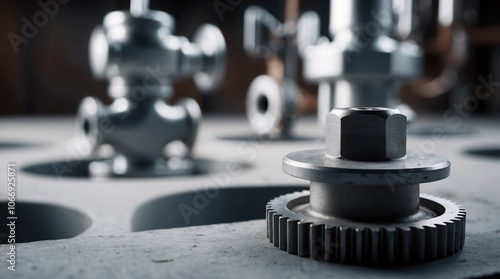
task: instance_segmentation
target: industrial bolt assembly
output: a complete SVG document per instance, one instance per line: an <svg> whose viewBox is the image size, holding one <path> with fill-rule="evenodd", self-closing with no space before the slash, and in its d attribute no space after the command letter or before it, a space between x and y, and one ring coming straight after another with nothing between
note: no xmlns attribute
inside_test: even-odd
<svg viewBox="0 0 500 279"><path fill-rule="evenodd" d="M427 261L450 256L463 248L465 237L465 209L451 201L428 195L420 195L419 184L440 180L450 175L450 163L446 158L431 154L406 153L406 117L396 109L372 107L334 109L326 116L326 149L294 152L283 158L283 169L286 174L310 181L310 191L292 193L275 198L268 203L266 210L268 239L277 247L292 254L324 261L354 264L401 264Z"/></svg>
<svg viewBox="0 0 500 279"><path fill-rule="evenodd" d="M168 13L148 9L148 1L132 0L130 11L114 11L105 16L103 26L95 28L90 39L90 63L93 74L99 78L109 79L108 95L115 101L109 106L103 106L99 100L87 96L81 103L77 119L77 130L89 141L92 151L89 158L93 159L99 148L104 145L110 145L116 153L106 160L92 162L89 167L90 174L101 176L158 176L193 172L192 163L188 162L201 118L201 112L197 103L191 99L184 99L177 105L169 105L164 101L172 96L172 80L186 77L192 75L196 84L200 90L208 92L217 88L223 77L225 66L225 41L219 29L211 25L204 25L195 34L193 42L189 42L186 38L173 35L175 21ZM173 142L182 143L174 158L164 152L165 147Z"/></svg>

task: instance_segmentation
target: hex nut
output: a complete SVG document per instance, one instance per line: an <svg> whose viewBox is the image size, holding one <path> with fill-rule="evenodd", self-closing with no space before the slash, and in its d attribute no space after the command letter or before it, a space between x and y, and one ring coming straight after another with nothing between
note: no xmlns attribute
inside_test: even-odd
<svg viewBox="0 0 500 279"><path fill-rule="evenodd" d="M356 108L335 108L327 115L326 124L326 156L336 158L341 157L347 159L361 161L369 161L392 160L404 157L406 154L406 126L407 118L398 109L394 109L374 107L360 107Z"/></svg>

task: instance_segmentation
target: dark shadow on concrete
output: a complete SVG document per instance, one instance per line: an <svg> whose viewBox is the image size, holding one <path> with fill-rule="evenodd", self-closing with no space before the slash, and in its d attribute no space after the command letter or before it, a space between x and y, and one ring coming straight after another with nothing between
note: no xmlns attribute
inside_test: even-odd
<svg viewBox="0 0 500 279"><path fill-rule="evenodd" d="M20 142L0 141L0 152L1 150L10 149L31 148L38 147L46 146L47 144L40 143Z"/></svg>
<svg viewBox="0 0 500 279"><path fill-rule="evenodd" d="M307 190L309 187L294 186L278 187L275 186L271 187L249 187L227 188L211 188L194 192L189 192L165 196L148 202L137 209L132 218L132 231L136 232L140 231L205 225L245 221L257 219L265 219L265 212L266 204L272 199L281 195L298 191Z"/></svg>
<svg viewBox="0 0 500 279"><path fill-rule="evenodd" d="M81 160L77 161L54 161L35 164L24 167L22 170L29 173L40 175L67 178L90 178L89 167L90 161L86 160ZM173 176L198 176L220 171L226 171L227 169L241 171L248 170L251 166L245 163L233 162L215 161L204 159L194 159L193 162L194 166L192 172L187 174L178 174ZM135 176L133 177L106 177L112 179L130 178L171 177L171 176Z"/></svg>
<svg viewBox="0 0 500 279"><path fill-rule="evenodd" d="M0 203L0 219L4 221L0 227L0 244L8 244L9 235L11 234L11 229L8 225L11 221L15 223L15 227L13 227L15 234L15 243L21 243L45 240L51 240L72 238L80 234L90 227L92 223L91 219L82 213L76 210L56 205L22 202L16 202L12 215L8 209L9 205L6 201ZM10 217L17 217L17 219L6 219Z"/></svg>
<svg viewBox="0 0 500 279"><path fill-rule="evenodd" d="M475 156L479 156L484 158L499 159L500 161L500 145L499 147L479 148L465 150L465 154Z"/></svg>

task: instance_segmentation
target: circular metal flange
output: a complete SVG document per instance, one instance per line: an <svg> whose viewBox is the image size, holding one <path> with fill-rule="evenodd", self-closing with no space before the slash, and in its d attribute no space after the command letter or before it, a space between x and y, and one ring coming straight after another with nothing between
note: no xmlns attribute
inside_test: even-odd
<svg viewBox="0 0 500 279"><path fill-rule="evenodd" d="M408 153L405 157L395 160L365 162L348 160L340 158L331 158L325 155L325 150L307 150L288 154L283 160L283 171L288 174L295 177L311 181L335 184L379 185L417 184L435 181L443 179L449 176L450 172L450 162L445 158L441 156L432 154L422 154Z"/></svg>
<svg viewBox="0 0 500 279"><path fill-rule="evenodd" d="M100 130L99 124L99 120L104 110L104 107L102 103L99 99L92 97L85 97L81 102L79 106L76 118L76 132L77 136L83 137L92 148L87 155L91 155L95 150L101 143L102 139L99 135Z"/></svg>
<svg viewBox="0 0 500 279"><path fill-rule="evenodd" d="M210 24L206 24L198 29L193 39L194 44L199 46L206 59L205 63L208 63L203 66L203 70L198 72L193 75L194 80L197 86L201 91L209 93L211 92L219 86L224 76L226 65L226 45L222 32L216 27Z"/></svg>
<svg viewBox="0 0 500 279"><path fill-rule="evenodd" d="M260 135L265 135L271 138L277 138L287 134L290 130L295 113L297 85L292 80L286 79L282 85L278 83L275 79L268 75L260 75L253 80L248 91L246 101L246 112L248 121L254 130Z"/></svg>
<svg viewBox="0 0 500 279"><path fill-rule="evenodd" d="M267 235L270 241L277 247L289 253L324 261L354 264L401 264L428 261L449 256L461 250L464 244L465 236L465 209L458 205L448 200L428 195L421 195L419 213L404 221L393 223L365 223L330 217L315 216L311 211L309 205L309 191L303 191L280 196L270 201L266 207L267 229Z"/></svg>

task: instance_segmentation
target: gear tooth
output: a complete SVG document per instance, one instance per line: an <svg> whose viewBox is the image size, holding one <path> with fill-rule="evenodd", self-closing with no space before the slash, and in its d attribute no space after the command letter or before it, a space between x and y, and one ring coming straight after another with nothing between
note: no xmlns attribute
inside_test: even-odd
<svg viewBox="0 0 500 279"><path fill-rule="evenodd" d="M340 242L340 227L338 226L333 226L331 227L325 227L325 261L334 262L338 262L339 260L341 248L342 248Z"/></svg>
<svg viewBox="0 0 500 279"><path fill-rule="evenodd" d="M361 229L357 228L352 230L353 232L353 242L355 249L353 249L353 261L357 264L363 264L366 253L365 248L366 248L366 244L365 229Z"/></svg>
<svg viewBox="0 0 500 279"><path fill-rule="evenodd" d="M380 235L380 231L377 229L367 229L367 237L369 240L369 252L368 256L370 260L369 259L369 263L376 264L378 264L380 260L380 242L381 240Z"/></svg>
<svg viewBox="0 0 500 279"><path fill-rule="evenodd" d="M286 251L287 249L287 240L288 236L287 229L287 221L290 219L287 217L281 216L283 217L279 217L279 246L280 250Z"/></svg>
<svg viewBox="0 0 500 279"><path fill-rule="evenodd" d="M265 211L267 211L266 217L267 225L267 236L270 242L273 243L274 234L273 233L273 227L274 225L273 220L273 216L276 212L270 209Z"/></svg>
<svg viewBox="0 0 500 279"><path fill-rule="evenodd" d="M461 230L462 232L462 236L461 241L460 248L464 248L463 247L465 243L465 239L466 223L466 219L465 208L464 210L464 214L462 218L462 226Z"/></svg>
<svg viewBox="0 0 500 279"><path fill-rule="evenodd" d="M436 248L437 250L437 258L442 258L447 256L447 226L444 224L436 224L437 230Z"/></svg>
<svg viewBox="0 0 500 279"><path fill-rule="evenodd" d="M344 227L339 227L339 239L340 249L339 258L339 262L344 263L348 263L352 254L352 253L349 249L353 247L350 243L351 237L350 233L352 229Z"/></svg>
<svg viewBox="0 0 500 279"><path fill-rule="evenodd" d="M324 244L325 246L324 236L325 226L322 224L312 224L310 227L310 244L309 246L310 250L309 254L310 254L311 259L320 260L324 260Z"/></svg>
<svg viewBox="0 0 500 279"><path fill-rule="evenodd" d="M397 228L396 231L396 248L397 254L396 252L397 260L398 262L406 264L410 262L410 249L411 237L411 233L410 229Z"/></svg>
<svg viewBox="0 0 500 279"><path fill-rule="evenodd" d="M287 239L288 237L287 245L287 249L288 253L297 255L298 251L296 250L298 250L297 245L298 247L298 226L299 220L288 220L287 223Z"/></svg>
<svg viewBox="0 0 500 279"><path fill-rule="evenodd" d="M411 233L411 248L413 252L411 256L413 258L410 260L417 262L421 262L425 261L426 245L425 246L426 240L425 236L426 232L425 228L410 227Z"/></svg>
<svg viewBox="0 0 500 279"><path fill-rule="evenodd" d="M446 223L445 221L446 227L447 238L446 245L446 256L452 255L455 251L455 223L451 221L447 221Z"/></svg>
<svg viewBox="0 0 500 279"><path fill-rule="evenodd" d="M334 250L333 252L334 246L333 248L334 242L334 227L326 226L325 225L324 236L324 260L328 262L333 262L333 256Z"/></svg>
<svg viewBox="0 0 500 279"><path fill-rule="evenodd" d="M382 256L383 263L392 264L396 263L395 262L395 249L396 235L395 230L389 229L382 229L381 231L382 241L381 250L383 257Z"/></svg>
<svg viewBox="0 0 500 279"><path fill-rule="evenodd" d="M308 257L309 255L309 228L311 224L310 222L302 222L302 221L298 223L298 256L304 257Z"/></svg>
<svg viewBox="0 0 500 279"><path fill-rule="evenodd" d="M455 218L457 219L452 219L454 223L455 232L454 239L455 240L454 247L455 248L454 253L458 252L462 247L462 238L463 230L462 232L463 224L463 219L459 218Z"/></svg>
<svg viewBox="0 0 500 279"><path fill-rule="evenodd" d="M272 217L273 227L273 243L275 247L279 247L280 243L280 224L279 220L282 215L280 214L275 213Z"/></svg>
<svg viewBox="0 0 500 279"><path fill-rule="evenodd" d="M424 246L425 252L425 259L428 260L433 260L437 259L437 252L438 230L437 226L433 225L435 226L424 226L425 236L425 242Z"/></svg>

